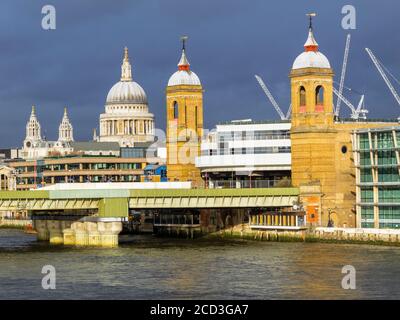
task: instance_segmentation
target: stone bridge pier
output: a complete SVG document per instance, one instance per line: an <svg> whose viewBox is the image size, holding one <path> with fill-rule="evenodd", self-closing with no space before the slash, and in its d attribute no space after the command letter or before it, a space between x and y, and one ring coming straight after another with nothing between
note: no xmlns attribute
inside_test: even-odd
<svg viewBox="0 0 400 320"><path fill-rule="evenodd" d="M78 221L43 220L34 220L34 227L37 232L37 239L40 241L48 241L52 244L58 244L82 246L114 247L118 247L118 240L119 234L122 230L122 224L121 220L115 219L85 219L85 218Z"/></svg>

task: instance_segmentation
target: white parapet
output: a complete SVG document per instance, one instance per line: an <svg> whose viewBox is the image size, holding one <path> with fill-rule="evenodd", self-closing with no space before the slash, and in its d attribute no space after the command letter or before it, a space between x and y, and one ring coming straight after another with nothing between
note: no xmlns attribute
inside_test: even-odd
<svg viewBox="0 0 400 320"><path fill-rule="evenodd" d="M60 183L36 189L34 190L105 190L116 189L120 190L143 189L191 189L191 182L109 182L107 183Z"/></svg>
<svg viewBox="0 0 400 320"><path fill-rule="evenodd" d="M200 156L195 159L197 167L201 169L214 168L217 170L218 168L223 169L228 167L231 168L249 168L251 167L255 169L262 170L290 170L291 166L291 153L272 153L270 154L248 154L226 155L216 155Z"/></svg>

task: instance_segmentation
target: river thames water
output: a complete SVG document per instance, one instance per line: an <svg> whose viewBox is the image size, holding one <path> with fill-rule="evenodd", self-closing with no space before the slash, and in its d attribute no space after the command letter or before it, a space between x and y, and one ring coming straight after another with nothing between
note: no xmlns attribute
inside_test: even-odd
<svg viewBox="0 0 400 320"><path fill-rule="evenodd" d="M21 231L0 229L0 299L384 299L400 299L400 248L379 246L311 243L283 243L230 240L209 240L205 239L189 240L178 240L139 235L126 237L121 237L121 245L116 249L93 248L76 248L51 245L37 242L35 236L26 234ZM342 266L350 264L356 268L356 290L344 290L341 286L342 276ZM56 290L43 290L41 284L43 275L41 271L44 265L53 265L56 270Z"/></svg>

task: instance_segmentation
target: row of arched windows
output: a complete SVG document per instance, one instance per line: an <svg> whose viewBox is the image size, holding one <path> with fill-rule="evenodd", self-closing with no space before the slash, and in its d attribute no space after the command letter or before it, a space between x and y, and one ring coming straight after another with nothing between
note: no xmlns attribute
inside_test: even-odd
<svg viewBox="0 0 400 320"><path fill-rule="evenodd" d="M179 115L178 105L177 101L174 101L173 104L173 118L177 120ZM198 124L198 108L196 105L194 108L194 112L195 120L194 118L195 124L195 128L197 128ZM185 123L187 120L187 109L185 105Z"/></svg>
<svg viewBox="0 0 400 320"><path fill-rule="evenodd" d="M324 88L322 85L318 85L315 89L314 95L315 99L315 111L320 112L324 110L323 105L324 107ZM300 86L299 91L300 111L300 112L304 112L306 111L307 99L306 90L304 86Z"/></svg>

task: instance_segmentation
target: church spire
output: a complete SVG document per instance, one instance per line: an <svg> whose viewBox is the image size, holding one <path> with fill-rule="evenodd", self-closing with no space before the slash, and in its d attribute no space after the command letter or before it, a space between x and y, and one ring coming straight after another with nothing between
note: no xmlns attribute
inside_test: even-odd
<svg viewBox="0 0 400 320"><path fill-rule="evenodd" d="M64 110L64 114L61 122L59 126L59 136L58 141L65 142L69 142L74 140L73 137L73 128L68 116L67 107L65 107Z"/></svg>
<svg viewBox="0 0 400 320"><path fill-rule="evenodd" d="M182 45L182 54L180 60L178 64L178 69L181 70L189 71L190 69L190 64L187 59L185 51L186 50L185 46L188 38L187 36L183 36L181 37Z"/></svg>
<svg viewBox="0 0 400 320"><path fill-rule="evenodd" d="M36 111L35 106L32 106L31 114L29 119L26 125L26 140L30 140L39 141L41 140L41 127L39 122L36 116Z"/></svg>
<svg viewBox="0 0 400 320"><path fill-rule="evenodd" d="M121 81L132 81L132 74L131 65L129 59L128 49L126 46L124 49L124 55L123 62L121 68Z"/></svg>

